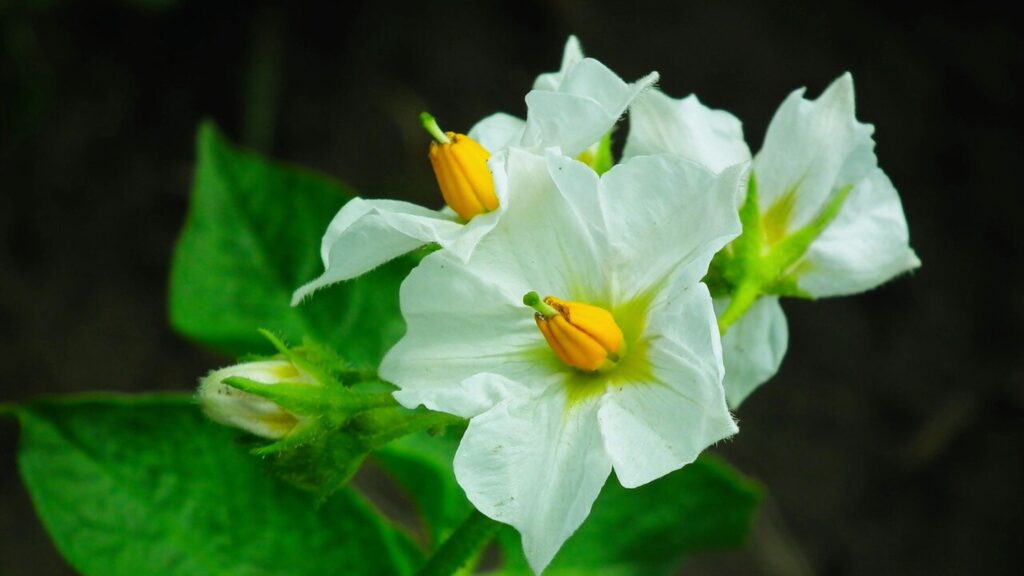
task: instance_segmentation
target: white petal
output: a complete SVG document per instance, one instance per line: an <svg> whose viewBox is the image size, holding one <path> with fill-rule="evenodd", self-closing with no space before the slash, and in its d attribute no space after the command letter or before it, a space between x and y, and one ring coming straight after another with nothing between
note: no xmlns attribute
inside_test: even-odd
<svg viewBox="0 0 1024 576"><path fill-rule="evenodd" d="M757 388L776 374L786 353L788 342L788 328L786 319L778 297L765 297L759 299L736 323L731 326L722 339L725 373L724 385L727 399L731 408L735 409ZM730 299L724 298L715 301L716 310L720 313L727 308Z"/></svg>
<svg viewBox="0 0 1024 576"><path fill-rule="evenodd" d="M788 230L793 231L810 222L819 212L832 194L845 186L855 184L868 174L877 164L873 151L872 126L856 122L852 77L847 73L838 79L815 101L803 99L803 89L793 92L780 107L771 121L762 150L755 156L753 169L756 176L762 212L791 190L795 196Z"/></svg>
<svg viewBox="0 0 1024 576"><path fill-rule="evenodd" d="M473 126L467 135L476 141L493 154L505 149L510 146L517 145L522 137L525 126L525 121L512 115L501 113L495 113L483 119Z"/></svg>
<svg viewBox="0 0 1024 576"><path fill-rule="evenodd" d="M705 448L738 431L726 405L722 381L723 368L716 321L710 295L703 283L684 289L674 287L650 313L649 325L644 339L650 343L646 353L653 381L645 378L633 381L613 382L601 401L599 417L604 444L620 481L624 487L633 488L647 483L694 461Z"/></svg>
<svg viewBox="0 0 1024 576"><path fill-rule="evenodd" d="M596 416L597 397L575 402L569 407L563 386L555 385L539 398L519 398L501 403L471 421L455 457L455 475L470 501L485 515L513 526L521 533L524 552L531 567L538 574L548 565L563 543L584 521L610 472L611 465L604 451Z"/></svg>
<svg viewBox="0 0 1024 576"><path fill-rule="evenodd" d="M879 169L875 169L851 191L837 217L813 243L800 265L798 281L799 287L816 297L845 295L861 292L875 287L900 274L918 267L921 263L909 245L909 231L898 194L888 177Z"/></svg>
<svg viewBox="0 0 1024 576"><path fill-rule="evenodd" d="M751 155L743 136L742 125L738 118L724 111L711 109L702 104L695 95L680 99L673 99L654 88L638 96L630 107L630 129L624 152L624 157L665 153L676 154L704 165L717 173L729 166L750 160Z"/></svg>
<svg viewBox="0 0 1024 576"><path fill-rule="evenodd" d="M507 177L511 197L499 230L493 231L494 241L488 241L487 252L473 259L471 266L492 268L507 267L507 273L517 275L532 289L544 295L554 295L564 298L586 300L607 292L608 281L606 243L599 241L604 231L594 227L599 224L596 208L597 175L587 166L559 155L540 156L514 149L509 155Z"/></svg>
<svg viewBox="0 0 1024 576"><path fill-rule="evenodd" d="M451 216L408 203L388 200L367 200L355 197L341 209L329 225L322 240L321 255L325 270L321 276L296 290L292 299L292 305L298 304L303 298L322 287L358 276L405 253L431 242L447 245L455 241L464 227Z"/></svg>
<svg viewBox="0 0 1024 576"><path fill-rule="evenodd" d="M628 299L670 277L679 278L687 284L695 284L706 272L712 256L740 233L741 227L735 206L736 196L744 184L745 166L733 166L716 175L703 166L674 155L635 156L607 172L600 181L601 203L607 228L607 241L612 247L615 256L607 263L616 270L621 300Z"/></svg>
<svg viewBox="0 0 1024 576"><path fill-rule="evenodd" d="M627 83L598 61L586 58L569 68L556 90L533 90L526 95L528 113L522 144L539 150L557 146L568 156L574 157L596 142L613 127L635 97L658 80L657 74L653 73L632 84Z"/></svg>
<svg viewBox="0 0 1024 576"><path fill-rule="evenodd" d="M562 62L558 72L540 74L534 84L533 89L553 91L557 90L563 79L567 70L584 58L583 52L576 36L570 36L564 48Z"/></svg>
<svg viewBox="0 0 1024 576"><path fill-rule="evenodd" d="M428 408L467 417L474 416L502 399L506 391L519 388L502 379L466 380L482 374L504 377L513 383L522 382L542 389L552 378L551 366L537 361L538 352L545 352L532 316L522 303L522 297L529 289L522 279L505 269L463 264L449 254L437 252L425 258L403 283L401 289L401 308L408 327L406 334L388 353L380 365L380 376L401 388L394 397L409 409L421 404Z"/></svg>

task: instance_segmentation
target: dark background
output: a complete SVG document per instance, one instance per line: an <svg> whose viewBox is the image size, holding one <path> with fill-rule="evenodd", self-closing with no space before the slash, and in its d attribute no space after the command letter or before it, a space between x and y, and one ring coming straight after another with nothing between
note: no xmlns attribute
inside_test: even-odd
<svg viewBox="0 0 1024 576"><path fill-rule="evenodd" d="M692 574L1019 574L1024 472L1021 254L1021 75L1024 44L1012 13L973 3L963 9L904 10L861 2L614 2L598 5L577 1L344 5L272 2L164 1L53 2L0 2L0 401L19 401L37 394L97 390L190 389L203 372L227 361L184 342L167 328L165 304L169 258L188 203L195 125L210 116L234 139L283 159L322 170L373 196L403 197L438 205L416 112L430 109L448 129L462 131L493 110L524 115L523 96L537 73L556 69L567 34L579 34L585 50L631 81L656 68L664 91L678 97L691 93L740 117L755 151L774 109L791 89L806 85L814 96L845 69L856 77L859 118L876 125L879 161L901 191L915 249L924 263L920 271L865 295L813 303L786 302L791 328L790 351L780 374L738 411L743 434L718 449L771 493L748 546L740 552L701 554L683 571ZM0 430L0 574L68 574L38 522L15 470L16 426L4 420Z"/></svg>

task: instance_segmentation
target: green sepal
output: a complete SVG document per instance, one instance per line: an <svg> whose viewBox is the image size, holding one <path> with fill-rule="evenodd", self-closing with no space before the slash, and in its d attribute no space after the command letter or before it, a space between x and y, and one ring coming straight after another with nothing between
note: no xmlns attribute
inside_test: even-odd
<svg viewBox="0 0 1024 576"><path fill-rule="evenodd" d="M222 383L248 393L270 400L284 409L298 416L311 415L325 415L337 420L344 421L359 412L371 409L397 405L389 393L369 393L353 392L345 388L286 382L270 384L236 376L224 379Z"/></svg>
<svg viewBox="0 0 1024 576"><path fill-rule="evenodd" d="M320 502L347 484L372 452L399 438L417 432L425 431L436 432L450 425L460 425L465 422L460 418L443 413L423 409L409 410L397 405L363 411L340 423L324 416L303 420L288 436L274 443L254 449L253 454L270 457L274 472L290 483L314 494Z"/></svg>
<svg viewBox="0 0 1024 576"><path fill-rule="evenodd" d="M713 297L731 299L728 307L719 317L719 328L722 335L763 295L783 296L813 299L811 295L799 287L800 262L815 241L838 215L852 188L848 185L837 190L819 213L810 223L790 234L780 235L792 211L798 187L794 186L763 214L759 204L756 176L751 172L746 198L738 213L743 229L740 236L713 258L709 271L705 278Z"/></svg>
<svg viewBox="0 0 1024 576"><path fill-rule="evenodd" d="M772 274L772 282L783 278L785 274L790 273L792 268L807 252L812 244L824 231L838 215L852 188L850 184L837 190L826 205L812 221L798 230L788 235L772 247L763 264L766 270ZM783 281L778 288L784 289L787 287L787 281ZM791 282L795 285L795 276Z"/></svg>
<svg viewBox="0 0 1024 576"><path fill-rule="evenodd" d="M290 435L275 443L253 450L253 455L270 456L270 463L275 474L292 485L313 494L318 503L322 503L330 496L347 485L373 449L363 436L350 433L347 429L325 430L319 422L313 420L300 424Z"/></svg>
<svg viewBox="0 0 1024 576"><path fill-rule="evenodd" d="M578 155L576 159L591 167L599 176L610 170L615 164L615 160L612 148L612 138L614 128L608 132L598 141Z"/></svg>

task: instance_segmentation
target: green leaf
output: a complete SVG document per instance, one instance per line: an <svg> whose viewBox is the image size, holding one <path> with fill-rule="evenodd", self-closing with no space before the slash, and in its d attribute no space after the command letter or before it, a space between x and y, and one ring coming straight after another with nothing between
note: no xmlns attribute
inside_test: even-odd
<svg viewBox="0 0 1024 576"><path fill-rule="evenodd" d="M593 507L591 514L578 531L564 545L545 574L549 576L593 573L625 575L671 574L686 554L695 551L739 546L744 542L760 499L760 489L721 460L707 454L683 469L642 487L630 490L621 487L615 478L609 480ZM511 529L504 529L499 537L507 561L501 574L530 574L522 550L518 533Z"/></svg>
<svg viewBox="0 0 1024 576"><path fill-rule="evenodd" d="M408 538L380 518L363 499L351 490L341 491L319 508L308 495L273 478L238 440L237 432L205 420L188 397L152 395L132 397L110 395L39 400L15 410L23 428L18 457L19 468L41 518L62 553L76 570L86 575L194 574L269 575L406 574L421 561Z"/></svg>
<svg viewBox="0 0 1024 576"><path fill-rule="evenodd" d="M293 290L322 272L319 247L322 236L333 215L353 196L349 190L322 175L269 161L230 145L211 123L201 125L197 139L197 166L190 210L173 259L170 286L170 319L173 327L187 337L233 355L272 349L256 329L266 328L296 343L307 337L331 346L356 367L376 367L384 352L399 339L404 329L398 305L398 287L414 263L412 258L399 259L360 278L324 290L298 307L289 306Z"/></svg>

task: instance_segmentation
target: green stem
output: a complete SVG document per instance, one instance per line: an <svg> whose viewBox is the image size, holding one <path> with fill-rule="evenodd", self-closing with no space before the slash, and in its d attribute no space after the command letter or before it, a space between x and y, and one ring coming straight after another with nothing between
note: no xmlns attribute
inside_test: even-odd
<svg viewBox="0 0 1024 576"><path fill-rule="evenodd" d="M451 576L470 561L475 558L497 532L500 528L501 524L487 517L475 509L470 515L442 545L419 571L417 576Z"/></svg>
<svg viewBox="0 0 1024 576"><path fill-rule="evenodd" d="M719 317L718 322L720 333L723 337L728 329L745 314L756 301L761 294L761 284L751 281L747 281L741 283L733 295L729 305L723 314Z"/></svg>

